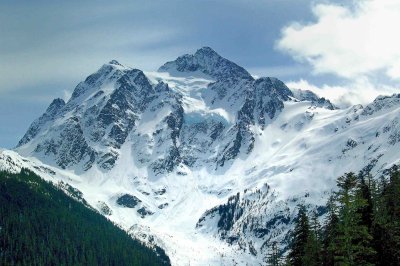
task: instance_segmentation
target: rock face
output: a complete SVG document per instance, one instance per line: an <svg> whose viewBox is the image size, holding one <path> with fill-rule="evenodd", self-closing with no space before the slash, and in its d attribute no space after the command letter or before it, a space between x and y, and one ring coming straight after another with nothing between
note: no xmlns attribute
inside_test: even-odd
<svg viewBox="0 0 400 266"><path fill-rule="evenodd" d="M121 147L128 142L134 147L141 147L136 158L139 165L145 165L156 175L172 171L180 165L190 167L208 164L215 169L228 166L235 158L250 153L254 145L254 133L251 128L257 126L263 128L274 119L284 106L283 102L294 96L284 83L275 78L262 78L255 80L245 69L222 57L209 47L204 47L192 55L185 55L160 67L158 71L205 77L208 81L199 95L195 98L176 89L171 89L166 82L159 79L155 82L151 82L142 71L124 66L114 60L104 65L95 73L88 77L76 87L70 100L66 103L60 99L55 100L41 117L33 123L19 143L17 149L24 155L33 155L62 168L74 168L85 171L96 165L102 169L111 170L120 156ZM188 111L184 107L184 102L194 98L209 110ZM151 123L151 117L157 117L157 122L150 128L144 128ZM221 110L229 114L230 118L224 117L214 110Z"/></svg>
<svg viewBox="0 0 400 266"><path fill-rule="evenodd" d="M158 72L169 72L172 76L176 75L178 76L182 75L186 75L193 72L202 73L211 77L219 80L224 79L240 79L253 80L252 76L243 68L228 60L222 57L209 47L204 47L198 50L192 55L187 54L179 57L174 61L168 62L159 68Z"/></svg>
<svg viewBox="0 0 400 266"><path fill-rule="evenodd" d="M307 90L303 90L295 89L293 91L294 97L301 101L311 101L312 104L318 107L323 107L332 110L336 109L336 107L327 99L318 97L316 94L311 91Z"/></svg>
<svg viewBox="0 0 400 266"><path fill-rule="evenodd" d="M16 148L16 152L0 151L0 170L15 171L24 167L36 172L48 180L59 180L78 189L87 202L109 218L151 245L155 243L165 249L175 265L247 265L265 264L265 259L275 241L284 252L288 245L287 232L291 231L298 204L306 205L323 215L325 202L338 176L350 171L370 173L377 177L393 164L399 163L400 127L400 95L382 96L365 107L357 105L347 109L338 109L327 99L321 98L309 91L289 90L283 82L273 77L253 78L245 69L222 57L207 46L190 55L184 55L161 66L158 72L145 72L125 66L114 60L104 65L96 72L77 85L71 97L66 103L60 99L54 100L43 115L34 121ZM23 157L34 157L39 160L30 160Z"/></svg>
<svg viewBox="0 0 400 266"><path fill-rule="evenodd" d="M113 167L118 158L120 149L125 142L128 136L134 129L140 117L151 103L169 93L171 100L170 105L179 105L177 96L169 90L167 85L158 84L155 86L151 84L142 71L125 67L114 60L103 66L95 73L89 76L85 81L78 84L74 91L70 100L66 103L59 99L55 100L41 117L32 124L28 131L18 145L17 150L33 154L48 161L52 161L61 168L75 167L86 170L97 164L101 168L107 170Z"/></svg>
<svg viewBox="0 0 400 266"><path fill-rule="evenodd" d="M42 129L46 123L50 123L54 120L56 116L65 105L65 104L64 100L57 98L52 102L43 115L32 123L28 130L23 137L19 142L17 146L19 146L23 145L27 143L35 137Z"/></svg>

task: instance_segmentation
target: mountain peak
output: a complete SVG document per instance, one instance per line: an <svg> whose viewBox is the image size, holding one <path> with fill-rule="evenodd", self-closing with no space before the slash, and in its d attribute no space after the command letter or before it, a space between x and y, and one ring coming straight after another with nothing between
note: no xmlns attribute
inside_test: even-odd
<svg viewBox="0 0 400 266"><path fill-rule="evenodd" d="M234 78L252 80L252 76L243 68L231 61L221 56L210 47L202 47L193 54L186 54L179 57L176 60L168 62L159 68L158 72L167 72L174 76L200 75L205 75L218 80Z"/></svg>
<svg viewBox="0 0 400 266"><path fill-rule="evenodd" d="M65 104L66 104L64 100L60 98L55 98L57 99L54 99L47 109L46 112L47 113L50 115L55 115L61 108L65 106Z"/></svg>
<svg viewBox="0 0 400 266"><path fill-rule="evenodd" d="M64 100L60 98L55 98L57 99L54 99L50 105L51 106L61 106L65 105L65 101Z"/></svg>
<svg viewBox="0 0 400 266"><path fill-rule="evenodd" d="M111 65L124 66L118 62L118 61L114 59L108 62L110 63L107 63Z"/></svg>
<svg viewBox="0 0 400 266"><path fill-rule="evenodd" d="M195 56L198 55L207 55L212 56L212 55L216 56L214 55L221 57L216 51L211 48L207 46L201 48L196 51Z"/></svg>

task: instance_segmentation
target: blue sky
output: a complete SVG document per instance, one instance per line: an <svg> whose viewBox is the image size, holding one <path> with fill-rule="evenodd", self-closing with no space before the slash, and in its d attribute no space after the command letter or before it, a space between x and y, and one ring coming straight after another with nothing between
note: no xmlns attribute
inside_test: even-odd
<svg viewBox="0 0 400 266"><path fill-rule="evenodd" d="M205 1L17 1L2 0L0 7L0 147L11 148L18 142L32 121L42 113L55 97L67 98L78 83L106 62L115 59L126 65L148 71L156 70L163 63L186 53L190 53L203 46L209 46L225 57L248 69L252 74L260 76L275 76L286 82L292 87L311 89L324 96L333 98L340 104L369 101L379 93L391 93L398 88L400 71L400 57L395 48L400 42L393 32L397 22L396 14L400 15L400 6L393 0L330 1L321 0ZM376 8L377 1L383 4L384 8ZM382 34L382 28L386 29L391 34ZM375 33L383 41L375 41ZM358 97L360 90L364 96ZM391 47L385 47L390 41ZM380 49L385 52L374 52Z"/></svg>

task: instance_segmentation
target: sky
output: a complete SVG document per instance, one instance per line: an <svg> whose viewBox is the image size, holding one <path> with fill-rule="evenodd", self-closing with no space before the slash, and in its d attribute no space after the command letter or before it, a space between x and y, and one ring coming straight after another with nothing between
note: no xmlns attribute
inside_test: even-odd
<svg viewBox="0 0 400 266"><path fill-rule="evenodd" d="M16 1L0 0L0 147L13 148L32 122L43 113L52 100L57 97L68 99L77 84L110 60L115 59L125 65L148 71L154 71L165 62L187 53L193 53L200 47L209 46L225 57L244 67L255 76L273 76L282 80L291 88L309 89L343 107L358 103L366 104L381 94L391 94L400 90L400 36L396 27L400 22L400 0L257 0L219 0L119 1Z"/></svg>

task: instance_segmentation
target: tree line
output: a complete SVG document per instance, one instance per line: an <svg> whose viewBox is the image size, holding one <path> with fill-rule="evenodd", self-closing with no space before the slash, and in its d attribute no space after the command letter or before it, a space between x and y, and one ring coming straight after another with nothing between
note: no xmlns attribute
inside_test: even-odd
<svg viewBox="0 0 400 266"><path fill-rule="evenodd" d="M0 171L0 265L147 265L170 265L169 259L161 248L156 252L133 239L122 230L98 213L66 195L63 191L42 179L30 171L24 169L18 174L12 174Z"/></svg>
<svg viewBox="0 0 400 266"><path fill-rule="evenodd" d="M305 206L299 206L298 214L295 220L295 227L291 233L291 243L285 259L278 256L279 252L273 252L274 256L269 259L269 265L314 266L320 265L331 266L375 265L390 266L400 265L400 172L398 166L393 166L388 172L386 177L382 177L378 180L374 180L370 175L362 174L347 173L337 179L337 190L331 194L326 206L327 210L324 221L321 226L316 213L308 211Z"/></svg>

